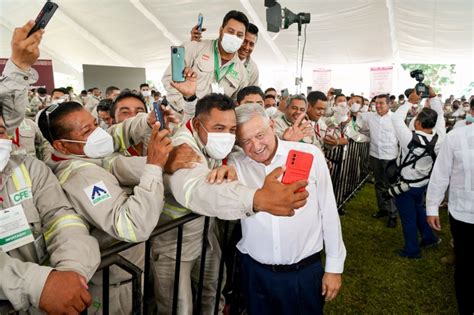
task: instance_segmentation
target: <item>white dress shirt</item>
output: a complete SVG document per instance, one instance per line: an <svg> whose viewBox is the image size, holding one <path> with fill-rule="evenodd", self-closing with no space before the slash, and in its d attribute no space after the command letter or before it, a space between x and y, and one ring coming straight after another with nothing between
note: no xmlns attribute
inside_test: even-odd
<svg viewBox="0 0 474 315"><path fill-rule="evenodd" d="M305 258L322 250L324 242L326 257L325 272L342 273L346 254L346 250L343 242L341 228L331 180L324 156L319 148L309 144L278 140L276 155L268 166L257 162L246 156L243 152L233 153L229 159L229 164L236 167L239 180L245 185L256 188L262 187L266 176L276 168L285 165L289 151L293 149L309 153L315 157L306 189L309 193L309 197L305 206L296 210L294 217L279 217L261 211L255 215L241 220L242 228L242 238L236 247L243 253L250 255L253 259L263 264L277 264L286 265L296 263Z"/></svg>
<svg viewBox="0 0 474 315"><path fill-rule="evenodd" d="M362 113L359 115L363 124L362 129L368 128L370 133L370 156L383 160L394 160L398 155L399 151L397 141L391 120L392 112L388 111L384 116L380 116L377 112L370 112Z"/></svg>
<svg viewBox="0 0 474 315"><path fill-rule="evenodd" d="M446 189L449 187L449 198L448 207L450 214L457 220L474 225L474 124L467 126L458 128L448 133L437 157L430 180L428 187L426 201L427 215L432 216L439 216L439 206L444 198Z"/></svg>
<svg viewBox="0 0 474 315"><path fill-rule="evenodd" d="M468 125L466 120L465 119L463 120L459 120L454 124L453 129L457 129L457 128L466 126Z"/></svg>
<svg viewBox="0 0 474 315"><path fill-rule="evenodd" d="M405 123L406 116L412 105L411 103L407 102L400 106L397 110L391 117L394 130L400 145L401 151L401 161L403 162L409 151L408 146L413 137L412 131ZM420 131L414 131L419 135L424 136L430 142L435 135L438 134L438 139L435 145L435 152L437 155L444 140L446 135L446 130L441 101L436 97L431 100L430 107L436 111L438 115L436 124L431 134ZM409 165L401 170L401 174L404 179L411 180L419 179L429 175L429 173L433 165L432 157L426 156L417 161L415 167ZM429 178L422 181L409 184L413 187L422 187L427 185ZM413 150L413 154L420 155L424 153L424 149L418 148ZM423 138L419 136L421 143L425 144Z"/></svg>

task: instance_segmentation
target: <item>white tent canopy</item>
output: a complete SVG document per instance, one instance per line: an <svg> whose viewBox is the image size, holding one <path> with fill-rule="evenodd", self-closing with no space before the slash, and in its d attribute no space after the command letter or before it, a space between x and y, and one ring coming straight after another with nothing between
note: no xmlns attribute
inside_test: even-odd
<svg viewBox="0 0 474 315"><path fill-rule="evenodd" d="M47 32L42 43L42 58L53 59L55 72L74 78L82 88L82 64L146 67L148 79L158 83L164 69L169 63L169 46L179 44L190 39L190 30L196 23L199 11L204 15L205 38L215 38L225 13L233 9L243 11L260 30L259 40L253 56L260 68L262 82L269 83L275 82L275 72L280 71L292 81L295 66L297 35L297 26L293 25L277 34L266 32L264 0L221 0L217 1L163 0L54 0L60 7L47 28ZM467 64L472 69L474 50L474 1L470 0L331 0L280 0L280 4L294 12L311 12L311 22L307 27L307 40L305 54L305 68L310 69L319 65L335 65L411 63L452 63ZM0 57L10 56L10 39L13 28L36 16L45 1L34 0L0 0Z"/></svg>

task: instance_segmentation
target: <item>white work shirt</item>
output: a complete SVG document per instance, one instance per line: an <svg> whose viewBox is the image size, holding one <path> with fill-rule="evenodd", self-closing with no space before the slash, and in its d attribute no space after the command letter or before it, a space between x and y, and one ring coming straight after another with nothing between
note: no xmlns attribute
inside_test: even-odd
<svg viewBox="0 0 474 315"><path fill-rule="evenodd" d="M412 105L411 103L407 102L400 106L397 110L391 117L394 130L400 145L401 151L401 161L402 163L409 152L408 144L413 140L413 132L405 123L406 116ZM436 97L431 99L430 107L436 111L438 115L435 127L433 129L431 134L420 131L415 131L415 133L424 137L430 142L435 135L438 134L438 138L434 150L437 155L441 146L441 145L445 138L446 134L446 130L441 101ZM401 170L401 174L404 179L411 180L421 179L429 175L433 165L432 157L426 156L417 161L415 167L412 165L405 167ZM428 184L428 178L422 181L409 184L413 187L422 187ZM425 150L422 148L415 148L412 154L419 155L423 154ZM425 144L423 138L419 137L421 143ZM398 164L400 165L400 160L397 160Z"/></svg>
<svg viewBox="0 0 474 315"><path fill-rule="evenodd" d="M244 152L232 153L229 159L229 164L236 167L239 180L245 185L252 188L261 188L264 183L265 177L276 168L285 165L289 151L293 149L310 153L315 157L309 178L309 184L306 188L309 193L309 197L305 206L296 210L294 217L281 217L262 212L247 218L241 219L242 229L242 238L236 247L243 253L247 254L260 263L274 265L287 265L295 263L322 250L324 242L326 257L326 272L337 273L342 273L346 254L346 250L343 242L340 223L330 175L323 155L320 149L310 144L278 140L278 147L274 157L269 166L257 162L246 156Z"/></svg>
<svg viewBox="0 0 474 315"><path fill-rule="evenodd" d="M426 201L427 215L432 216L439 216L439 206L444 198L446 190L449 185L449 196L448 207L450 214L457 220L474 225L474 124L470 125L456 129L447 134L445 141L442 145L432 172L427 192Z"/></svg>
<svg viewBox="0 0 474 315"><path fill-rule="evenodd" d="M368 128L370 133L370 150L369 152L372 157L383 160L394 160L398 155L399 150L398 147L398 143L391 120L392 112L388 111L384 116L380 116L377 112L368 112L360 114L361 122L363 125L361 129Z"/></svg>

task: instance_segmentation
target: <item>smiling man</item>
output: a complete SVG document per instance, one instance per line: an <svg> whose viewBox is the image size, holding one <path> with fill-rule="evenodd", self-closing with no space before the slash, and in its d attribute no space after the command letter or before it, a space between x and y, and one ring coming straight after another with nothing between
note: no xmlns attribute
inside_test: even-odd
<svg viewBox="0 0 474 315"><path fill-rule="evenodd" d="M234 10L227 13L219 30L219 37L214 40L191 41L185 44L185 66L191 68L197 75L197 84L196 97L201 98L210 93L221 93L235 99L238 91L247 85L247 71L237 52L243 44L249 23L248 19L244 13ZM172 85L171 66L169 66L165 72L162 82L167 92L167 100L184 116L182 121L186 121L194 116L195 108L195 104L185 102L182 96Z"/></svg>
<svg viewBox="0 0 474 315"><path fill-rule="evenodd" d="M316 136L315 131L310 123L305 118L308 105L306 98L302 95L292 95L287 99L284 114L273 119L275 126L275 132L278 137L283 140L301 142L313 144L319 146L319 142Z"/></svg>
<svg viewBox="0 0 474 315"><path fill-rule="evenodd" d="M256 104L248 104L236 108L237 124L237 143L243 150L232 154L229 158L229 164L236 167L239 181L249 187L258 188L264 186L264 178L276 168L284 166L290 150L297 150L312 154L314 158L306 189L309 195L307 204L299 209L294 217L280 218L267 213L259 213L241 220L242 228L242 238L237 246L241 256L241 265L242 287L249 314L323 314L323 296L326 301L334 299L337 295L341 285L346 251L342 238L341 228L330 175L322 152L314 146L306 144L279 140L276 136L273 124L262 107ZM325 271L323 269L320 258L323 245L326 254Z"/></svg>

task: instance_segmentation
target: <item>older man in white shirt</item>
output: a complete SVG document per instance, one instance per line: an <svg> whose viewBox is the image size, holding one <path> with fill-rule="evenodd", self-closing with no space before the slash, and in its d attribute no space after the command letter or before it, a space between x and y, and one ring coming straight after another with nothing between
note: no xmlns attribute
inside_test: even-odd
<svg viewBox="0 0 474 315"><path fill-rule="evenodd" d="M397 211L393 199L388 199L384 197L390 185L386 172L387 165L397 158L399 150L397 141L391 120L392 113L389 109L389 95L378 95L375 100L375 106L376 112L366 112L359 115L359 123L361 126L361 130L368 130L370 133L370 164L374 173L376 194L378 207L378 212L373 214L373 218L379 218L389 215L387 226L393 228L396 226Z"/></svg>
<svg viewBox="0 0 474 315"><path fill-rule="evenodd" d="M454 249L456 257L455 276L455 285L459 314L474 314L474 268L473 249L474 229L474 124L466 126L458 128L448 133L436 160L427 190L426 203L428 223L436 230L441 230L439 215L439 207L449 186L449 199L448 206L451 231L454 241Z"/></svg>
<svg viewBox="0 0 474 315"><path fill-rule="evenodd" d="M245 295L249 314L322 314L324 295L326 300L332 300L337 294L341 285L341 276L346 255L346 251L342 238L341 228L330 176L323 154L316 146L303 143L282 141L276 137L273 125L262 107L254 103L236 108L237 122L237 140L243 151L232 154L229 159L229 164L236 166L239 181L250 187L258 188L264 184L265 176L277 168L285 165L289 151L293 149L312 154L314 158L308 181L307 191L309 195L307 204L296 211L295 216L283 219L261 212L250 218L241 219L243 236L237 246L241 253L242 271L242 285ZM320 260L320 254L324 246L326 255L325 273Z"/></svg>

